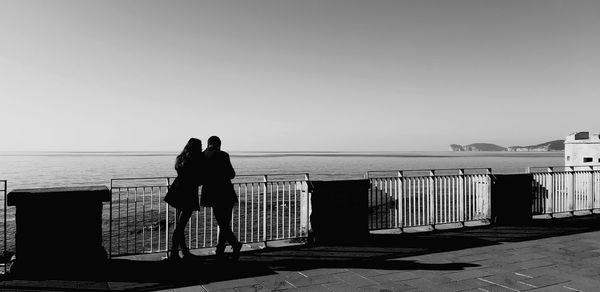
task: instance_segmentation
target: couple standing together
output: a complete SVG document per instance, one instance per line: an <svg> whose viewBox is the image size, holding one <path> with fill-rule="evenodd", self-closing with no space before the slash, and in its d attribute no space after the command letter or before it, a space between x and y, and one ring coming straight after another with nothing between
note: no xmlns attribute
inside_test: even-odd
<svg viewBox="0 0 600 292"><path fill-rule="evenodd" d="M200 206L212 207L215 218L219 227L219 236L216 251L217 258L225 259L225 248L227 241L232 246L234 259L238 258L242 246L233 233L230 225L233 206L238 202L237 196L231 181L235 176L235 172L231 164L229 156L226 152L220 150L221 141L217 136L213 136L208 139L206 150L202 151L202 144L199 139L193 138L189 139L182 152L176 157L175 168L177 175L164 199L169 205L177 209L176 227L173 233L169 259L174 260L182 259L179 254L180 246L184 257L193 257L186 245L184 230L193 212L200 210ZM202 184L201 199L198 198L198 188Z"/></svg>

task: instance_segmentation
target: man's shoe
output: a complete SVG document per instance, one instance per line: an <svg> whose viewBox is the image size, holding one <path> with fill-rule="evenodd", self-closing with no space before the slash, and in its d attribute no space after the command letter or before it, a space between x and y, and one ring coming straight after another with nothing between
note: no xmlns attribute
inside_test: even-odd
<svg viewBox="0 0 600 292"><path fill-rule="evenodd" d="M232 246L233 250L232 259L235 261L239 260L240 252L243 245L241 242L236 243L238 244L233 244Z"/></svg>

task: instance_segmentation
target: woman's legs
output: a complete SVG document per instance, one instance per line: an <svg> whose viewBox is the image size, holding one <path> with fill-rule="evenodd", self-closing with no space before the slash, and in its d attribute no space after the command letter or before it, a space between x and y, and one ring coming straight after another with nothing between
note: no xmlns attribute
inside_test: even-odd
<svg viewBox="0 0 600 292"><path fill-rule="evenodd" d="M171 257L175 258L179 258L179 246L181 246L184 254L189 254L189 250L186 245L184 231L187 224L192 213L192 210L177 210L176 218L177 220L175 229L173 233L172 240L171 253Z"/></svg>

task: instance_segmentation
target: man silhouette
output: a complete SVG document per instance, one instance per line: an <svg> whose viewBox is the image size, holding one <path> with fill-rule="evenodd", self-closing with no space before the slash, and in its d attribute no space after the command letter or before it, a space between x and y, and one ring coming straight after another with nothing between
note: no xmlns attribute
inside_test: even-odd
<svg viewBox="0 0 600 292"><path fill-rule="evenodd" d="M221 145L221 141L217 136L213 136L208 139L207 146L204 152L205 162L205 179L201 194L201 206L212 207L220 231L216 250L216 254L219 259L225 258L224 250L227 242L233 247L233 258L237 260L242 245L237 239L233 233L230 225L233 207L238 201L237 195L230 180L235 177L235 171L232 167L228 153L220 150Z"/></svg>

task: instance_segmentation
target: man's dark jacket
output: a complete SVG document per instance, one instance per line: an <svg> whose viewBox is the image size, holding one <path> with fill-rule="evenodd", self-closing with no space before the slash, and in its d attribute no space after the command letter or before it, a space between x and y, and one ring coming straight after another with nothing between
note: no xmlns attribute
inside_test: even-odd
<svg viewBox="0 0 600 292"><path fill-rule="evenodd" d="M207 148L204 152L205 162L205 172L204 183L202 187L201 198L200 205L208 207L232 205L238 201L231 179L235 178L235 171L232 166L229 155L223 151L211 148Z"/></svg>

